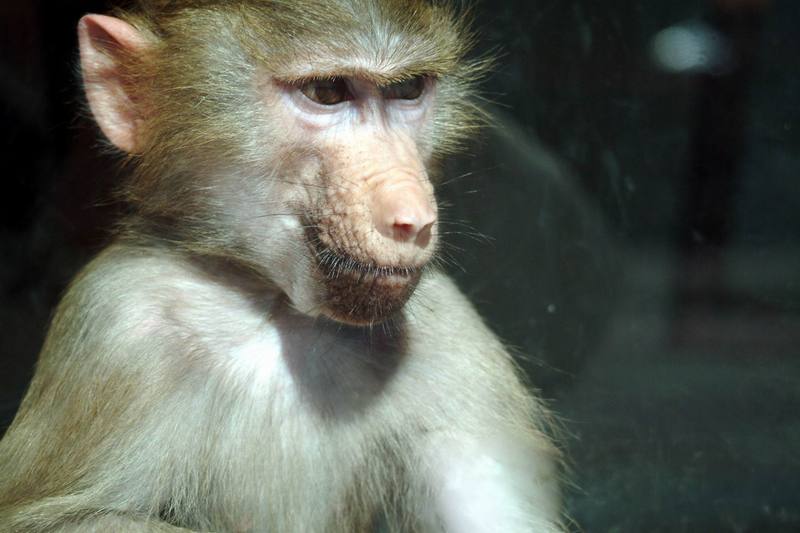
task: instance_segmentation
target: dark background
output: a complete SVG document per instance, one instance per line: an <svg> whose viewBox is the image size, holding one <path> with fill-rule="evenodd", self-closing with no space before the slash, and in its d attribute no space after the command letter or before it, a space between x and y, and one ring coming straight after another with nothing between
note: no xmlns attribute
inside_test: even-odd
<svg viewBox="0 0 800 533"><path fill-rule="evenodd" d="M467 154L450 163L441 195L451 206L443 216L451 223L448 252L456 278L490 323L515 351L532 384L541 389L559 416L571 471L565 501L578 529L589 531L800 531L800 60L800 4L791 1L735 0L618 1L508 0L476 8L481 50L500 48L499 66L483 87L498 119ZM3 181L0 215L0 429L8 425L29 380L51 310L69 279L107 240L109 227L120 210L108 193L119 178L113 157L99 155L94 128L81 117L76 78L75 26L81 13L108 9L104 1L30 2L0 4L0 153ZM651 52L660 32L671 27L693 28L727 51L719 65L666 70Z"/></svg>

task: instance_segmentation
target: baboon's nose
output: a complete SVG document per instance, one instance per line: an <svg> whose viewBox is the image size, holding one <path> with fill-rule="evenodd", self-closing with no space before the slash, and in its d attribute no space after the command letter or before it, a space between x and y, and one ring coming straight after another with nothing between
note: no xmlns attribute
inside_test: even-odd
<svg viewBox="0 0 800 533"><path fill-rule="evenodd" d="M431 205L429 197L418 184L410 180L405 180L398 183L388 183L378 189L373 199L372 213L374 226L381 235L400 243L412 243L422 248L427 247L431 239L432 230L437 218L436 211Z"/></svg>

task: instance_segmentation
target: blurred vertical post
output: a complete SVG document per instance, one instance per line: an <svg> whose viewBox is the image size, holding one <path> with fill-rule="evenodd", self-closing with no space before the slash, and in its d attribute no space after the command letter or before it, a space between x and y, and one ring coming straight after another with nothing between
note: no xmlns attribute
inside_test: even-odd
<svg viewBox="0 0 800 533"><path fill-rule="evenodd" d="M738 189L748 124L749 92L763 20L770 4L769 0L712 0L705 22L716 38L721 41L729 56L723 68L700 70L696 73L697 89L689 150L689 166L685 183L679 187L678 249L679 259L676 283L676 308L675 341L691 343L699 325L690 323L692 319L713 314L735 305L738 299L725 287L723 253L729 244L734 223L734 201Z"/></svg>

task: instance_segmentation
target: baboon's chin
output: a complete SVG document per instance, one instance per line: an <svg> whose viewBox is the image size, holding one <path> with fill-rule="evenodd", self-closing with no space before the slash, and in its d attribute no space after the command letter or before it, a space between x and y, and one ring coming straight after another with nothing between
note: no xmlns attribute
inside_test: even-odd
<svg viewBox="0 0 800 533"><path fill-rule="evenodd" d="M383 322L401 310L415 289L422 273L417 269L394 272L370 269L366 271L356 270L344 270L324 279L325 302L323 311L329 318L349 325L364 326Z"/></svg>

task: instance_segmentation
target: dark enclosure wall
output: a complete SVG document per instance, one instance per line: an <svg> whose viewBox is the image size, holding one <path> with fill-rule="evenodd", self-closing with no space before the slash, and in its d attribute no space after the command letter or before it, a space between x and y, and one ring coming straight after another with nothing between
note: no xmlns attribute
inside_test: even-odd
<svg viewBox="0 0 800 533"><path fill-rule="evenodd" d="M628 532L655 531L800 531L800 38L800 3L784 0L679 0L673 1L507 0L478 3L474 12L481 39L476 53L496 52L498 67L484 84L484 94L497 120L465 154L448 163L440 194L448 206L442 217L449 222L445 252L460 286L516 354L532 385L541 389L560 418L570 470L565 499L576 530ZM3 181L0 215L0 433L10 423L30 378L52 308L72 276L109 239L109 229L121 210L109 194L120 175L114 155L102 153L94 127L83 117L77 79L75 26L82 13L108 10L106 1L40 1L0 3L0 152Z"/></svg>

